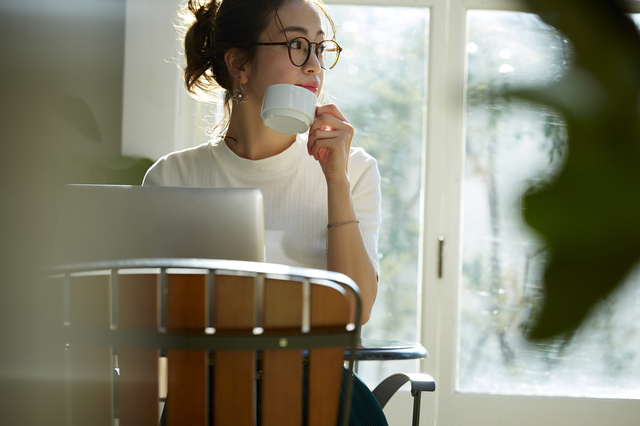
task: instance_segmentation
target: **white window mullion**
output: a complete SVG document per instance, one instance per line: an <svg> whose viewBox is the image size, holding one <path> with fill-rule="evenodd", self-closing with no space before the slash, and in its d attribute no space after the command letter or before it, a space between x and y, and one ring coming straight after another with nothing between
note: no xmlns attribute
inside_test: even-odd
<svg viewBox="0 0 640 426"><path fill-rule="evenodd" d="M425 276L426 287L423 302L425 306L423 339L434 355L424 364L425 371L435 371L438 382L439 393L436 397L441 408L447 397L455 392L455 362L457 335L456 327L457 285L460 267L461 181L464 150L463 89L464 76L465 10L460 0L453 0L441 6L446 10L441 12L442 22L433 29L434 38L431 44L434 51L430 72L435 74L430 80L429 90L431 95L429 106L429 143L434 154L427 168L430 177L427 191L431 200L436 204L432 206L427 205L427 210L436 210L427 213L435 216L433 221L428 222L425 234L425 253L429 256L425 265L431 264L432 271ZM440 236L444 237L442 268L442 278L437 278L438 265L432 262L438 262L438 240ZM439 191L438 197L429 193ZM431 311L439 312L437 319ZM433 7L436 14L439 5ZM439 306L433 306L435 300ZM435 336L437 340L429 342ZM438 54L439 49L445 50ZM434 17L433 22L439 21Z"/></svg>

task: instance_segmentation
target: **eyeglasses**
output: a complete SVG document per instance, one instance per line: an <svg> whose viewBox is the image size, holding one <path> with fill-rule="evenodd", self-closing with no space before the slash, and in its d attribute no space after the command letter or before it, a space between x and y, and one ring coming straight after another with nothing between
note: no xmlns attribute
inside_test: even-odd
<svg viewBox="0 0 640 426"><path fill-rule="evenodd" d="M280 45L287 45L290 59L293 65L300 68L306 64L310 56L311 49L315 44L315 53L322 68L328 70L334 67L338 60L342 48L333 40L324 40L320 42L312 42L304 37L297 37L287 42L255 43L255 45L275 46Z"/></svg>

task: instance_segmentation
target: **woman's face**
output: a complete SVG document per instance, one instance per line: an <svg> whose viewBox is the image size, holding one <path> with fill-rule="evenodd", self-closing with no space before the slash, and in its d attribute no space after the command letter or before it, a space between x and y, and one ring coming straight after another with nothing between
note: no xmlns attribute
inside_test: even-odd
<svg viewBox="0 0 640 426"><path fill-rule="evenodd" d="M255 58L246 66L248 81L243 87L248 96L257 100L261 103L266 87L275 84L291 84L307 88L316 94L322 89L324 78L324 72L313 49L306 63L300 67L294 66L289 58L288 47L284 45L257 46L257 52ZM273 16L269 25L258 39L258 43L281 42L289 41L296 37L304 37L313 42L319 42L325 39L320 13L310 4L302 0L293 0L285 3L278 9L277 17Z"/></svg>

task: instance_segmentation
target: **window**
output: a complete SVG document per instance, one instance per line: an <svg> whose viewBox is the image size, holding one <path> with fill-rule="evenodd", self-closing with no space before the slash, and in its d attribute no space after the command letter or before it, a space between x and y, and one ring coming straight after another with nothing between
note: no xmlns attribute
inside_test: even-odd
<svg viewBox="0 0 640 426"><path fill-rule="evenodd" d="M462 392L631 398L640 398L640 359L638 351L640 347L640 288L636 278L598 310L569 341L561 340L535 345L525 340L521 334L530 325L531 309L541 296L540 289L546 250L540 239L529 230L521 219L521 195L529 188L550 183L561 167L567 153L566 134L562 117L550 109L505 98L500 92L518 85L547 85L559 80L572 63L572 49L569 41L556 30L544 24L536 14L472 10L467 13L468 42L466 47L468 58L466 157L464 173L464 205L462 271L460 300L459 375L457 389Z"/></svg>
<svg viewBox="0 0 640 426"><path fill-rule="evenodd" d="M379 242L381 273L378 297L369 323L363 327L363 337L417 341L417 303L419 254L420 204L424 117L424 108L426 96L425 78L428 41L429 9L422 8L328 5L329 12L338 25L338 40L343 49L338 65L326 74L326 87L331 102L336 104L355 128L354 145L362 147L377 159L382 181L382 223ZM358 367L359 373L371 387L393 372L416 370L416 362L362 362Z"/></svg>

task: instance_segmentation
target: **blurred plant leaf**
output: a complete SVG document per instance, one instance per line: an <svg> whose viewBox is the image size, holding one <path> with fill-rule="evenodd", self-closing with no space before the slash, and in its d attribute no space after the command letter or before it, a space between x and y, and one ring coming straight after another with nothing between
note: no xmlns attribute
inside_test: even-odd
<svg viewBox="0 0 640 426"><path fill-rule="evenodd" d="M575 46L576 60L572 69L554 87L514 90L510 94L527 100L552 106L565 114L568 131L568 157L563 170L552 184L525 197L525 220L547 240L550 248L550 259L544 275L545 297L538 317L529 337L534 340L545 339L573 331L578 328L591 309L617 287L640 258L640 121L638 117L638 101L640 93L640 36L621 0L527 0L533 11L568 37Z"/></svg>

